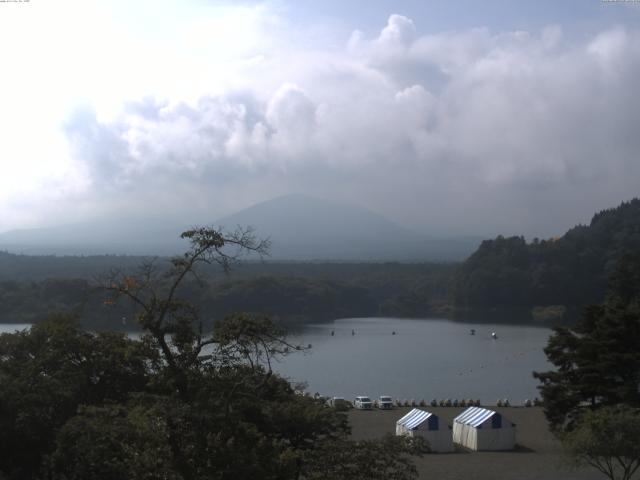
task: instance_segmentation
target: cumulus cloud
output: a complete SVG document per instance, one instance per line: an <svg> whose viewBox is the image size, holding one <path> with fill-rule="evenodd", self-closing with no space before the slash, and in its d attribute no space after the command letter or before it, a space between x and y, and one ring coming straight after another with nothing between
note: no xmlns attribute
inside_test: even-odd
<svg viewBox="0 0 640 480"><path fill-rule="evenodd" d="M279 194L303 191L360 203L409 225L439 233L517 233L550 235L589 218L590 213L638 194L640 102L636 85L640 74L640 30L616 28L598 33L582 43L565 41L561 27L551 26L539 32L492 32L485 28L423 35L410 18L393 14L376 37L354 31L341 51L274 51L267 54L268 61L251 64L244 74L255 77L256 87L222 92L194 101L143 99L129 104L114 120L103 121L90 108L78 109L64 126L73 158L87 182L86 197L97 202L118 195L139 199L140 209L152 208L146 201L159 195L177 210L224 213ZM267 91L261 81L278 87Z"/></svg>

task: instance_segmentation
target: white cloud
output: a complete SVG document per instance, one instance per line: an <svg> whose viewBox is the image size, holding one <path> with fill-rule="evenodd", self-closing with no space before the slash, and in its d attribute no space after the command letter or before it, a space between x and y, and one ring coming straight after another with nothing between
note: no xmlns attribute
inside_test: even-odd
<svg viewBox="0 0 640 480"><path fill-rule="evenodd" d="M141 73L149 48L137 47L124 63L114 62L112 75L131 70L138 99L103 116L98 109L78 109L66 122L73 179L72 194L61 193L58 201L86 205L85 211L166 209L220 215L260 200L291 191L302 191L356 201L406 223L442 232L551 234L585 219L592 212L637 194L639 139L634 129L640 122L637 80L640 76L640 34L636 30L613 28L580 42L566 42L561 27L552 25L539 32L492 32L485 28L421 35L411 18L393 14L376 37L354 31L341 51L316 45L313 49L287 30L287 23L265 7L226 12L240 29L219 30L221 18L201 19L184 42L212 56L189 53L179 61L179 48L169 48L165 63L152 53L149 74ZM144 80L162 76L161 64L167 70L183 69L184 77L202 71L202 79L191 82L174 73L144 95ZM220 46L229 41L229 52Z"/></svg>

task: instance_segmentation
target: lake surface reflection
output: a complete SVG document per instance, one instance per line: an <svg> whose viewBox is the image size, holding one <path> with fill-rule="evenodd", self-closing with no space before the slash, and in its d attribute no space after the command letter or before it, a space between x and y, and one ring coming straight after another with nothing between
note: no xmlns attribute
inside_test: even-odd
<svg viewBox="0 0 640 480"><path fill-rule="evenodd" d="M463 323L440 319L359 318L337 320L332 323L309 326L290 338L301 345L313 344L309 353L290 355L274 367L277 371L294 381L307 381L310 393L318 392L324 395L351 398L357 395L368 395L374 397L384 394L403 399L479 398L488 405L505 396L516 405L540 395L536 388L538 382L531 376L534 370L546 370L550 368L543 351L551 332L549 328L525 325ZM498 339L491 339L491 332L496 332ZM475 335L470 335L470 329L475 329Z"/></svg>
<svg viewBox="0 0 640 480"><path fill-rule="evenodd" d="M518 324L466 323L437 319L357 318L337 320L331 323L309 325L289 339L293 342L303 345L313 344L311 350L304 353L293 353L273 366L278 372L295 382L307 381L309 392L352 399L357 395L376 397L383 394L402 399L427 400L449 398L478 398L487 404L493 404L497 398L508 398L515 405L539 395L536 388L538 383L531 375L534 370L546 370L550 368L543 351L551 332L549 328ZM22 324L0 324L0 332L12 332L30 327ZM497 341L491 338L491 332L497 332ZM476 335L470 335L470 329L475 329Z"/></svg>
<svg viewBox="0 0 640 480"><path fill-rule="evenodd" d="M13 333L27 329L31 328L31 324L21 324L15 323L17 324L0 324L0 334L3 333Z"/></svg>

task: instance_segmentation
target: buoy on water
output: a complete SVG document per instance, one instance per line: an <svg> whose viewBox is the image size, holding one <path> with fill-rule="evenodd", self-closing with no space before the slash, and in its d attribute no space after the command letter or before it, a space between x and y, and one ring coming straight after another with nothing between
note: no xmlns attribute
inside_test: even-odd
<svg viewBox="0 0 640 480"><path fill-rule="evenodd" d="M493 331L491 335L493 339L497 339L498 338L496 333L494 332Z"/></svg>
<svg viewBox="0 0 640 480"><path fill-rule="evenodd" d="M475 335L475 331L476 333L475 329L470 329L470 335Z"/></svg>

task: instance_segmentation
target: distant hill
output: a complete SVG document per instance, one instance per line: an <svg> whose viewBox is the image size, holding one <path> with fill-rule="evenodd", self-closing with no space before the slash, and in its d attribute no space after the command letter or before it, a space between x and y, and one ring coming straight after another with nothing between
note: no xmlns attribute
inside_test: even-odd
<svg viewBox="0 0 640 480"><path fill-rule="evenodd" d="M252 225L260 235L269 236L272 242L271 258L281 260L392 261L411 261L434 260L459 261L467 257L480 242L481 238L451 238L443 239L426 236L403 227L378 214L363 208L296 194L276 198L253 206L218 221L219 224L231 227L238 225Z"/></svg>
<svg viewBox="0 0 640 480"><path fill-rule="evenodd" d="M559 238L526 242L523 237L498 238L482 242L479 248L460 267L455 283L455 301L457 305L469 307L506 307L559 305L576 306L602 302L609 276L622 256L640 252L640 199L634 199L615 208L604 210L595 215L588 226L582 225L576 226Z"/></svg>
<svg viewBox="0 0 640 480"><path fill-rule="evenodd" d="M111 219L95 220L81 223L42 228L15 230L0 234L0 249L19 254L32 255L172 255L185 251L186 242L179 240L179 234L189 226L182 227L165 223L155 219Z"/></svg>
<svg viewBox="0 0 640 480"><path fill-rule="evenodd" d="M481 238L436 238L414 232L364 208L342 204L301 195L288 195L257 204L213 223L233 230L237 226L252 226L259 237L270 237L272 243L271 258L275 260L324 261L460 261L470 254L480 242ZM99 255L103 254L154 255L173 255L184 251L186 244L178 238L180 232L192 226L171 224L157 219L108 219L86 223L37 229L17 230L0 234L0 248L10 252L34 255Z"/></svg>

